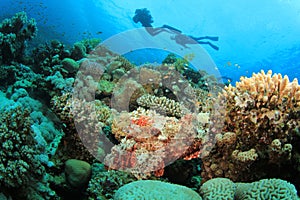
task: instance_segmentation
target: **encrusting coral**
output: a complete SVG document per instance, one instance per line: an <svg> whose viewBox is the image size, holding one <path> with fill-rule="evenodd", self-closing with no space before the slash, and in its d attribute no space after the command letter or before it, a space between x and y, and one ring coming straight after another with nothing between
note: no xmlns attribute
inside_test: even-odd
<svg viewBox="0 0 300 200"><path fill-rule="evenodd" d="M236 87L229 85L219 96L218 103L224 105L224 109L219 111L217 114L224 117L225 126L215 132L216 145L210 153L203 158L202 172L203 182L214 177L227 177L234 181L247 181L256 180L265 177L269 177L285 175L289 177L287 169L292 168L293 156L298 151L293 144L295 141L300 123L299 117L300 103L300 87L296 78L291 83L286 75L283 78L281 74L272 74L272 70L265 73L262 71L249 78L242 77L240 82L236 82ZM215 124L223 124L219 117L212 117L211 121Z"/></svg>

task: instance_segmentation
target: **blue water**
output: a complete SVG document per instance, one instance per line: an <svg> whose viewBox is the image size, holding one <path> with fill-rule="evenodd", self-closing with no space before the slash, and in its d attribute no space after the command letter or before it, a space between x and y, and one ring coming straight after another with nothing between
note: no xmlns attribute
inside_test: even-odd
<svg viewBox="0 0 300 200"><path fill-rule="evenodd" d="M67 43L72 43L86 37L98 37L104 40L124 31L140 28L141 24L135 24L132 20L136 8L148 8L154 20L153 26L156 27L167 24L177 28L187 35L202 36L206 35L219 36L219 41L215 43L221 50L215 51L207 45L201 45L212 58L220 72L221 76L226 76L236 80L241 76L251 76L252 72L271 69L278 73L286 74L292 79L299 76L300 38L300 2L296 0L283 0L265 1L255 0L251 1L243 0L230 0L225 3L221 0L206 1L202 0L181 1L171 0L162 1L156 0L152 1L92 0L80 0L75 2L70 0L60 1L46 1L22 0L18 1L2 0L0 19L10 16L19 11L26 10L29 17L34 17L38 21L39 35L37 39L42 40L57 38ZM150 51L150 55L141 55L136 58L128 57L136 63L151 62L160 62L166 54L152 56Z"/></svg>

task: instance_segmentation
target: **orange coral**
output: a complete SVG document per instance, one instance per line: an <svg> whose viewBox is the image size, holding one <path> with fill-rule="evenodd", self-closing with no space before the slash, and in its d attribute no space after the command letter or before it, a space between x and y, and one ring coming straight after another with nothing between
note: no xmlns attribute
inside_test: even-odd
<svg viewBox="0 0 300 200"><path fill-rule="evenodd" d="M132 119L131 121L132 123L137 125L140 126L150 126L152 124L152 120L151 122L150 117L146 116L140 116L140 117L136 119Z"/></svg>

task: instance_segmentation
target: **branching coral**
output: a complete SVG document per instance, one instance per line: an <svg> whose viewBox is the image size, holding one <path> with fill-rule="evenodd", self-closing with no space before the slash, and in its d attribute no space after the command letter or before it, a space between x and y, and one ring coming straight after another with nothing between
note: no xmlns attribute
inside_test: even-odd
<svg viewBox="0 0 300 200"><path fill-rule="evenodd" d="M104 164L94 163L92 166L92 177L88 185L87 193L89 194L90 198L97 199L101 199L101 197L104 199L113 199L113 196L116 191L122 186L128 183L136 180L136 178L132 175L123 171L113 170L106 170Z"/></svg>
<svg viewBox="0 0 300 200"><path fill-rule="evenodd" d="M170 116L174 116L179 118L184 114L182 110L183 105L173 100L169 99L165 97L158 97L146 94L138 98L137 101L138 105L143 107L153 109L160 113L169 115Z"/></svg>
<svg viewBox="0 0 300 200"><path fill-rule="evenodd" d="M101 137L104 137L102 130L105 126L110 126L112 122L112 118L110 109L105 105L101 101L97 100L91 102L87 102L72 97L70 93L66 93L61 96L57 96L53 97L51 103L54 110L65 125L66 132L69 133L62 139L65 141L65 145L68 146L69 151L66 152L70 157L89 161L95 159L91 156L93 155L98 158L103 154L100 144Z"/></svg>
<svg viewBox="0 0 300 200"><path fill-rule="evenodd" d="M240 82L237 82L236 87L231 86L225 87L224 93L220 94L218 103L224 105L224 109L215 114L217 114L225 116L225 125L219 133L215 135L217 144L207 157L203 158L203 170L202 175L205 180L215 177L227 177L235 181L247 181L272 176L279 176L290 172L285 170L290 166L295 152L292 144L295 139L300 123L299 119L300 101L300 86L295 78L291 83L286 75L283 78L281 74L272 74L272 72L265 73L262 71L249 78L242 77ZM222 122L216 117L212 117L212 122L215 124Z"/></svg>
<svg viewBox="0 0 300 200"><path fill-rule="evenodd" d="M25 185L29 184L32 179L41 179L45 170L41 164L34 157L40 153L35 145L34 138L34 134L31 129L30 112L21 108L20 106L19 106L6 109L2 108L1 111L2 114L0 119L1 123L0 132L0 140L2 145L0 165L0 181L1 187L14 188L18 188Z"/></svg>
<svg viewBox="0 0 300 200"><path fill-rule="evenodd" d="M28 20L25 12L20 12L10 19L4 19L0 25L0 56L1 54L0 61L9 65L12 61L16 61L21 62L24 57L25 45L25 41L30 40L36 36L37 30L36 23L34 19Z"/></svg>

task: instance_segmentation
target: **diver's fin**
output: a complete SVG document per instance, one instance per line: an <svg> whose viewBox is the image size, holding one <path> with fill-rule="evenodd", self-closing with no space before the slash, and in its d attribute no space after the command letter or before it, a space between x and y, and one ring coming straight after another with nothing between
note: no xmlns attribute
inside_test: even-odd
<svg viewBox="0 0 300 200"><path fill-rule="evenodd" d="M206 36L206 40L207 39L214 41L218 41L219 39L219 37L216 37Z"/></svg>
<svg viewBox="0 0 300 200"><path fill-rule="evenodd" d="M214 49L218 51L219 49L220 48L214 45L209 42L206 43L208 44Z"/></svg>

